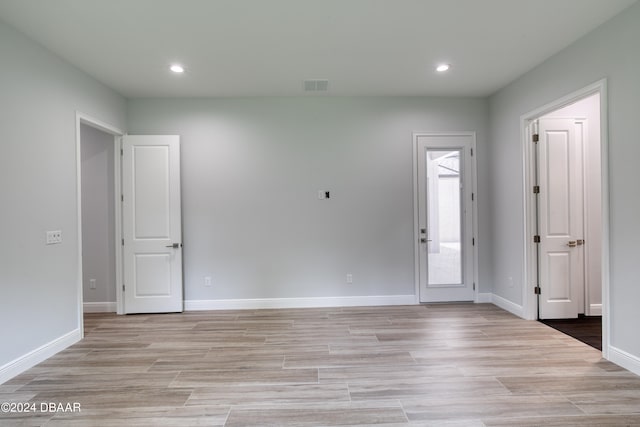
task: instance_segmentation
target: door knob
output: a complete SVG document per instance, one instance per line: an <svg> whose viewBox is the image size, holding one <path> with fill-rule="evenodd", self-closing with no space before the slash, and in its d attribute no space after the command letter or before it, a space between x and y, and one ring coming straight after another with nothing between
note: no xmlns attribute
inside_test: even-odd
<svg viewBox="0 0 640 427"><path fill-rule="evenodd" d="M173 243L172 245L168 245L165 247L170 248L177 249L183 246L182 245L181 243Z"/></svg>
<svg viewBox="0 0 640 427"><path fill-rule="evenodd" d="M572 247L576 247L577 245L577 241L569 241L567 244L567 246Z"/></svg>

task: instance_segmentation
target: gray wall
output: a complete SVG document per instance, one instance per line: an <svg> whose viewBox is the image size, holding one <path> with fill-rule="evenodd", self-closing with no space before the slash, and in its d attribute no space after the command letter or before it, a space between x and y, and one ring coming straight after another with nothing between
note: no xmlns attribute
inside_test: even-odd
<svg viewBox="0 0 640 427"><path fill-rule="evenodd" d="M518 304L522 303L522 284L509 288L505 282L507 275L520 279L523 266L523 234L522 153L519 129L519 117L523 114L605 77L608 81L609 129L610 238L611 345L640 358L640 342L637 338L637 327L640 323L640 311L637 306L640 299L640 288L637 277L637 243L640 239L640 189L637 184L640 179L638 164L640 153L637 125L640 114L640 51L637 44L640 39L640 4L636 4L497 93L490 98L491 142L490 154L492 159L489 181L491 191L493 250L494 293Z"/></svg>
<svg viewBox="0 0 640 427"><path fill-rule="evenodd" d="M185 295L186 300L346 296L414 295L414 271L412 131L476 131L478 143L480 210L480 292L491 292L490 248L485 231L489 220L482 194L487 192L486 129L488 122L486 101L478 99L305 97L301 98L269 98L152 100L136 99L128 103L128 131L133 134L177 134L181 136ZM317 190L331 191L330 200L317 200ZM204 276L212 276L212 287L204 287ZM346 273L353 274L353 284L346 284Z"/></svg>
<svg viewBox="0 0 640 427"><path fill-rule="evenodd" d="M78 328L78 236L77 232L75 115L77 110L124 128L126 105L123 98L4 24L0 23L0 132L1 155L0 160L0 198L3 207L0 213L1 240L0 257L0 367ZM63 230L63 244L45 246L45 230Z"/></svg>
<svg viewBox="0 0 640 427"><path fill-rule="evenodd" d="M81 128L82 212L83 302L116 302L115 231L114 174L114 137L106 133L83 124ZM95 279L95 289L90 288L90 279Z"/></svg>

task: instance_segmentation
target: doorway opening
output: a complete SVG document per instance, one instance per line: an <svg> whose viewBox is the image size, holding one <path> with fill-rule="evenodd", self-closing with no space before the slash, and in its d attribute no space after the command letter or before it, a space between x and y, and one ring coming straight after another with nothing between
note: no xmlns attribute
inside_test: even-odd
<svg viewBox="0 0 640 427"><path fill-rule="evenodd" d="M115 149L112 135L85 124L81 124L81 133L82 227L83 312L116 312L115 257L115 213L114 203L115 197L114 176Z"/></svg>
<svg viewBox="0 0 640 427"><path fill-rule="evenodd" d="M121 294L119 290L122 281L121 266L121 246L117 244L121 231L121 204L119 195L120 181L120 163L118 159L120 151L120 138L124 133L118 129L93 117L77 112L76 117L76 161L78 237L78 318L80 330L84 332L84 312L96 312L115 311L121 314Z"/></svg>
<svg viewBox="0 0 640 427"><path fill-rule="evenodd" d="M525 213L526 217L524 302L528 318L554 322L579 339L580 331L588 327L590 335L600 325L601 347L606 358L608 339L608 223L607 164L606 81L601 81L525 115L521 119L525 158Z"/></svg>

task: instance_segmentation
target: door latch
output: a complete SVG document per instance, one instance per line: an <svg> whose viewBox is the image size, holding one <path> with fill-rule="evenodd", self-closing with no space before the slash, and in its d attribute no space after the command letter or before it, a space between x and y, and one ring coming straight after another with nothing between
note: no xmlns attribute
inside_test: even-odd
<svg viewBox="0 0 640 427"><path fill-rule="evenodd" d="M165 247L169 248L178 249L182 247L182 244L180 243L173 243L172 245L168 245Z"/></svg>
<svg viewBox="0 0 640 427"><path fill-rule="evenodd" d="M569 241L567 244L567 246L572 247L576 247L578 243L576 242L578 241Z"/></svg>

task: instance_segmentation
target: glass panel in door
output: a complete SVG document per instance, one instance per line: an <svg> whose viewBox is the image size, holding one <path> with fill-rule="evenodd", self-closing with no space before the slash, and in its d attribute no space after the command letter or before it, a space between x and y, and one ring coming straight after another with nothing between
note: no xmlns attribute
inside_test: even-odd
<svg viewBox="0 0 640 427"><path fill-rule="evenodd" d="M452 285L463 285L463 255L461 241L463 219L461 209L462 194L461 187L461 149L431 149L427 148L426 152L427 180L428 272L428 281L427 286Z"/></svg>

